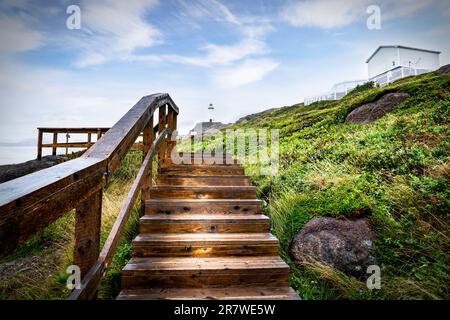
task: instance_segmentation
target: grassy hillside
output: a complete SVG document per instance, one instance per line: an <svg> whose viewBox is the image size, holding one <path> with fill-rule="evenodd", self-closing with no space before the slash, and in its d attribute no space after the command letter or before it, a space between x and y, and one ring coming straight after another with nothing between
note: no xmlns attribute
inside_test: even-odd
<svg viewBox="0 0 450 320"><path fill-rule="evenodd" d="M399 299L415 298L432 299L450 298L449 253L450 150L449 127L450 95L450 75L430 74L404 79L384 88L358 88L339 101L320 102L307 106L301 104L267 111L232 125L234 129L267 127L280 129L280 171L274 176L259 176L257 167L248 165L245 171L252 176L253 183L259 187L259 197L264 200L265 211L271 218L274 232L280 240L283 257L293 267L292 284L304 299L380 299L384 298ZM376 236L373 253L382 267L382 289L373 291L366 289L365 283L348 277L323 265L297 266L292 263L288 253L289 244L298 230L312 218L326 216L342 219L368 217ZM349 112L362 104L375 101L384 94L392 92L405 92L412 95L393 112L368 125L346 124L344 120Z"/></svg>

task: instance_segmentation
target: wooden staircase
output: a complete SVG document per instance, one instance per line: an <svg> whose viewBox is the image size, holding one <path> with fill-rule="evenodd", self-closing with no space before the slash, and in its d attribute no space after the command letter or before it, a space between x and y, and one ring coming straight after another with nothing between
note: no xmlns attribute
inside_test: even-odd
<svg viewBox="0 0 450 320"><path fill-rule="evenodd" d="M270 226L268 217L262 214L261 203L256 198L256 188L249 185L249 178L244 175L244 170L236 160L225 161L230 164L210 164L210 159L205 159L199 164L168 164L160 166L156 185L150 189L150 199L145 202L145 214L140 221L140 233L133 241L133 256L122 272L122 290L117 299L298 299L297 295L289 285L289 267L278 255L278 240L269 232ZM192 154L191 157L198 157L202 155Z"/></svg>

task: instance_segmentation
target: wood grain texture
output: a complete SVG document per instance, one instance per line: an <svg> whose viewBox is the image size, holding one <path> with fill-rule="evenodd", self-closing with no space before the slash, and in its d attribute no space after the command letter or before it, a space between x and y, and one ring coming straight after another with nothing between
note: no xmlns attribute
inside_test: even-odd
<svg viewBox="0 0 450 320"><path fill-rule="evenodd" d="M157 185L170 185L193 186L249 186L249 176L224 175L205 175L181 174L175 175L159 174L157 180Z"/></svg>
<svg viewBox="0 0 450 320"><path fill-rule="evenodd" d="M195 232L208 233L235 233L240 232L244 233L259 232L268 232L270 227L270 221L268 217L263 215L249 214L244 214L216 215L208 214L204 215L200 214L174 214L170 215L164 214L154 214L141 217L140 222L140 234L151 233L191 233Z"/></svg>
<svg viewBox="0 0 450 320"><path fill-rule="evenodd" d="M252 186L176 186L158 185L150 188L150 195L151 199L256 199L256 187Z"/></svg>
<svg viewBox="0 0 450 320"><path fill-rule="evenodd" d="M120 300L299 300L298 296L292 288L286 286L280 287L271 287L263 286L261 287L238 287L216 288L161 288L145 289L123 290L116 299Z"/></svg>
<svg viewBox="0 0 450 320"><path fill-rule="evenodd" d="M196 214L222 214L226 215L231 214L237 214L241 213L246 214L261 214L262 212L261 201L257 199L179 199L175 200L171 199L166 199L162 200L158 199L151 199L146 202L146 214L165 214L167 215L183 213Z"/></svg>

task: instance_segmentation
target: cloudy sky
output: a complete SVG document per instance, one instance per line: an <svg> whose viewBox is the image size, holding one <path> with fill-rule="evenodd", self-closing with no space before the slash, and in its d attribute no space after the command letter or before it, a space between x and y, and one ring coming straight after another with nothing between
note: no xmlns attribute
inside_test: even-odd
<svg viewBox="0 0 450 320"><path fill-rule="evenodd" d="M24 0L0 0L0 143L14 143L34 140L37 126L112 126L142 95L167 91L181 108L179 123L182 133L192 128L195 122L208 120L207 105L214 102L216 121L231 122L244 115L275 107L302 102L305 96L328 91L335 82L367 78L365 61L380 44L398 44L442 51L441 64L450 63L450 2L446 0L309 0L305 1L257 0L67 0L38 1ZM72 4L81 8L81 29L70 30L66 27L67 9ZM381 10L381 30L369 30L365 22L370 15L365 12L370 5L378 5Z"/></svg>

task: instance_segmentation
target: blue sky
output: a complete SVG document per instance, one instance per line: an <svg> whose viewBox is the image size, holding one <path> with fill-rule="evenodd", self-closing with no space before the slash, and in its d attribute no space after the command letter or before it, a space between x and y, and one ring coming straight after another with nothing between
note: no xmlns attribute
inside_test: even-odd
<svg viewBox="0 0 450 320"><path fill-rule="evenodd" d="M347 80L363 79L367 77L365 61L379 45L396 44L438 50L442 51L441 65L450 63L450 2L445 0L348 0L344 1L322 0L295 1L253 0L230 1L220 0L116 0L50 1L0 0L0 142L34 141L37 126L111 126L143 95L158 92L169 92L181 109L179 124L182 133L192 128L196 122L208 120L207 107L210 102L215 104L215 120L226 122L236 121L241 116L271 108L302 102L305 96L328 91L334 83ZM81 8L81 30L70 30L66 28L67 6L76 4ZM369 5L378 5L381 10L381 30L369 30L365 24L369 15L365 12Z"/></svg>

